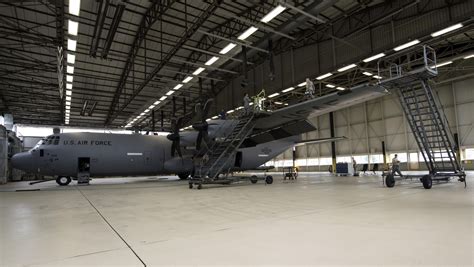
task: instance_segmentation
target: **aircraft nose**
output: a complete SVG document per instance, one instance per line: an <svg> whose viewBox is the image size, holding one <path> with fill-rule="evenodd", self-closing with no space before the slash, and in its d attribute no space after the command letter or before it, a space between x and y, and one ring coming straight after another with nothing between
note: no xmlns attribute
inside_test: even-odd
<svg viewBox="0 0 474 267"><path fill-rule="evenodd" d="M31 156L30 153L26 152L21 152L23 153L18 153L12 156L11 161L13 168L19 169L22 170L26 170L30 169L32 162Z"/></svg>

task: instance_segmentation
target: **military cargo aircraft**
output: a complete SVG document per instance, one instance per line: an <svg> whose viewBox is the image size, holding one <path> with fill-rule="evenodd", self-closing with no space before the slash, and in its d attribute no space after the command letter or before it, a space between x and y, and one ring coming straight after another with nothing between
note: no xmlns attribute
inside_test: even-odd
<svg viewBox="0 0 474 267"><path fill-rule="evenodd" d="M206 103L200 114L201 118L193 124L193 129L181 130L180 120L175 121L173 132L166 136L155 135L88 133L64 133L51 135L39 141L37 145L27 152L15 154L12 158L12 164L14 168L37 174L57 177L56 182L60 185L68 185L72 179L84 173L89 177L160 175L176 174L182 179L187 179L189 175L194 175L196 166L196 158L205 158L212 143L219 143L232 133L242 119L214 120L205 120L209 107ZM325 142L339 140L343 137L317 139L302 141L301 134L317 129L306 119L310 116L317 116L385 95L387 91L375 85L365 84L346 91L338 92L285 107L260 116L247 116L254 124L250 133L244 136L233 154L228 154L233 158L226 160L219 172L254 170L269 160L295 145L311 142Z"/></svg>

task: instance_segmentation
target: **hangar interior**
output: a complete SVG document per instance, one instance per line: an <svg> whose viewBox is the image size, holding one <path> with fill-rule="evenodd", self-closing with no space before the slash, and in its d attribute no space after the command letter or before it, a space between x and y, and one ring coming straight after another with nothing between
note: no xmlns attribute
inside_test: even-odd
<svg viewBox="0 0 474 267"><path fill-rule="evenodd" d="M386 191L384 174L396 153L403 173L427 173L430 169L413 128L413 122L397 91L385 89L383 96L351 101L351 93L364 86L382 88L393 78L393 66L416 70L421 50L426 71L436 73L426 82L440 104L440 121L446 124L457 158L470 181L474 163L474 0L309 0L234 1L230 0L66 0L28 1L0 1L0 158L0 223L11 226L1 228L0 241L15 248L35 248L28 257L0 248L0 265L84 265L117 264L142 266L164 264L265 264L269 265L436 264L472 266L473 262L473 206L472 189L456 183L442 184L433 193L421 192L419 184L403 183L397 191ZM97 184L60 187L46 183L29 185L27 181L45 177L12 168L11 160L15 153L32 149L45 135L82 131L167 136L197 129L191 117L203 113L202 123L208 127L216 119L239 120L243 113L246 92L252 97L261 94L263 89L266 114L283 114L308 102L335 96L347 97L345 104L312 105L307 119L315 128L297 135L303 144L286 148L250 174L272 173L276 183L252 187L239 183L230 187L211 186L210 190L188 191L185 182L168 177L144 176L137 180L130 178L98 179ZM337 161L351 164L354 159L358 171L371 170L375 164L381 166L374 175L351 177L333 176ZM260 132L262 141L273 141L277 136L290 137L292 123L274 133ZM284 181L285 167L298 167L299 180ZM283 248L288 244L302 249L289 256ZM393 255L374 255L377 249L386 246ZM172 155L181 143L170 138ZM274 252L271 258L262 257L267 247ZM340 137L331 143L312 141ZM308 96L308 78L315 86ZM341 247L348 249L344 258L339 255ZM229 242L229 250L219 246ZM314 246L321 250L311 255ZM434 51L431 58L426 51Z"/></svg>

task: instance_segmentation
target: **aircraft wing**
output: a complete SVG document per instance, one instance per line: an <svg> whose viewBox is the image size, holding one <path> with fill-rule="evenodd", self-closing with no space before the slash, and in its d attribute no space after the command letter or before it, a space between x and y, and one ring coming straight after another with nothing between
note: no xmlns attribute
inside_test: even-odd
<svg viewBox="0 0 474 267"><path fill-rule="evenodd" d="M315 144L329 142L337 141L347 139L347 137L343 136L339 137L334 137L326 138L312 139L296 142L296 144L294 145L299 146L309 144Z"/></svg>
<svg viewBox="0 0 474 267"><path fill-rule="evenodd" d="M258 130L270 130L287 124L291 124L297 121L307 120L307 118L317 116L348 107L357 104L386 95L388 92L382 87L376 84L364 84L352 88L348 90L336 92L299 103L274 111L269 116L258 118L255 129Z"/></svg>

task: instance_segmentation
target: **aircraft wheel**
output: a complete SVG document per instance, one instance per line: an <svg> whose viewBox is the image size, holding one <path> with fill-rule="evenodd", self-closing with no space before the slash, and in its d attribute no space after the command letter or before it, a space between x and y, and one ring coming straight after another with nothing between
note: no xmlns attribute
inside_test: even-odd
<svg viewBox="0 0 474 267"><path fill-rule="evenodd" d="M198 190L202 189L202 184L198 184L197 188Z"/></svg>
<svg viewBox="0 0 474 267"><path fill-rule="evenodd" d="M273 177L269 175L267 176L266 176L265 180L266 184L272 184L273 182Z"/></svg>
<svg viewBox="0 0 474 267"><path fill-rule="evenodd" d="M251 183L254 184L258 182L258 177L256 175L252 175L250 178Z"/></svg>
<svg viewBox="0 0 474 267"><path fill-rule="evenodd" d="M59 176L56 180L57 184L61 186L66 186L70 183L72 179L70 177L66 176Z"/></svg>
<svg viewBox="0 0 474 267"><path fill-rule="evenodd" d="M189 183L189 189L192 189L193 188L193 184L191 183Z"/></svg>
<svg viewBox="0 0 474 267"><path fill-rule="evenodd" d="M395 183L395 179L393 174L387 174L385 178L385 182L386 186L390 188L394 187Z"/></svg>
<svg viewBox="0 0 474 267"><path fill-rule="evenodd" d="M181 180L187 180L190 174L191 173L179 173L178 176Z"/></svg>
<svg viewBox="0 0 474 267"><path fill-rule="evenodd" d="M427 189L431 189L432 187L432 179L431 175L426 175L422 177L422 183L424 188Z"/></svg>

